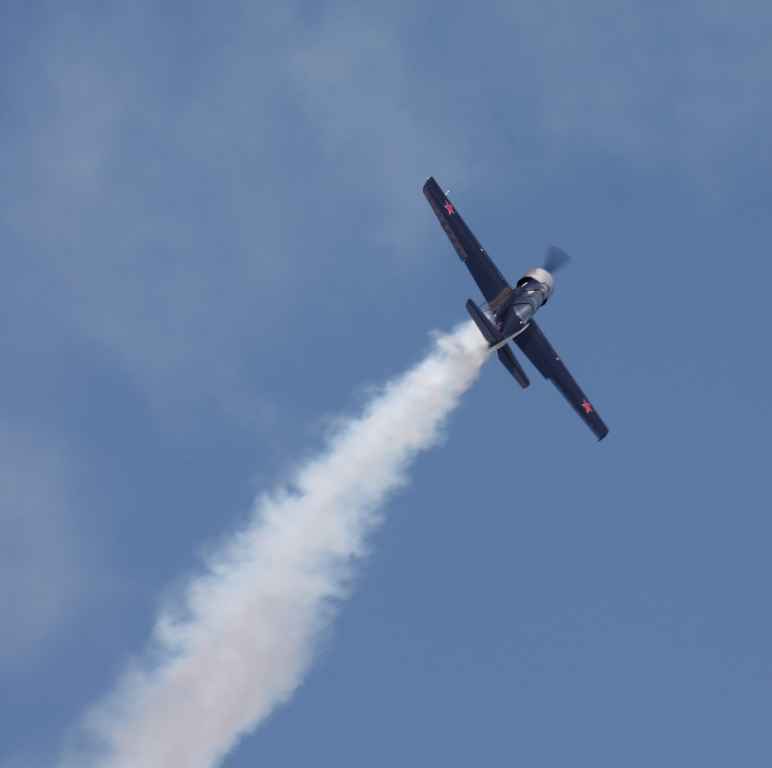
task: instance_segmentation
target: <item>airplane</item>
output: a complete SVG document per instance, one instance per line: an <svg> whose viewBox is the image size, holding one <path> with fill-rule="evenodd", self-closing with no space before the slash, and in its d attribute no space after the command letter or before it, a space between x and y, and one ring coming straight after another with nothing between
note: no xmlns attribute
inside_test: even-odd
<svg viewBox="0 0 772 768"><path fill-rule="evenodd" d="M467 301L466 308L491 350L496 351L500 361L523 389L529 386L529 380L516 358L509 342L513 341L543 376L551 381L600 441L608 434L608 429L533 319L537 310L547 302L554 290L554 280L551 274L571 259L567 254L552 245L548 249L544 267L531 269L512 288L471 231L434 178L430 177L423 187L423 192L461 260L465 263L487 302L481 308L471 298Z"/></svg>

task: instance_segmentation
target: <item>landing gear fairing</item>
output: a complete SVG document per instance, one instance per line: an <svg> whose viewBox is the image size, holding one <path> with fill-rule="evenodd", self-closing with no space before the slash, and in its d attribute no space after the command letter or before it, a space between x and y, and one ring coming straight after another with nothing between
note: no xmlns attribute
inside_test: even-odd
<svg viewBox="0 0 772 768"><path fill-rule="evenodd" d="M516 358L509 342L513 341L543 376L551 381L597 437L601 441L608 433L608 429L532 318L537 310L547 302L554 290L553 272L570 260L567 254L552 246L548 250L544 267L531 269L518 281L515 287L511 287L433 178L429 178L424 186L423 191L443 228L460 258L465 263L487 302L482 309L470 298L466 308L491 349L496 351L501 362L523 389L529 385L529 380Z"/></svg>

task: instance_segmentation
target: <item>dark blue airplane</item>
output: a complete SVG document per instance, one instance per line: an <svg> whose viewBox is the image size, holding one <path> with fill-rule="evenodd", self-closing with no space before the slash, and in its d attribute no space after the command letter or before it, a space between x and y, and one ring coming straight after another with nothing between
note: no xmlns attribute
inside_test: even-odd
<svg viewBox="0 0 772 768"><path fill-rule="evenodd" d="M549 247L544 267L529 270L517 283L513 290L433 178L429 178L423 188L424 193L461 260L465 263L487 302L483 309L469 298L466 308L492 350L496 350L501 362L523 388L529 386L529 380L516 358L509 342L513 341L543 376L551 381L600 440L608 434L608 429L573 378L533 319L533 315L549 298L554 290L554 281L551 273L571 259L567 254L553 246Z"/></svg>

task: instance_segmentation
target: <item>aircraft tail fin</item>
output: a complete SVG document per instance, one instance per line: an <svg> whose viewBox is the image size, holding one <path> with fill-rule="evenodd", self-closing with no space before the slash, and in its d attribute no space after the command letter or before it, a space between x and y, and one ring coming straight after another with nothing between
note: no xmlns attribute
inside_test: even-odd
<svg viewBox="0 0 772 768"><path fill-rule="evenodd" d="M500 337L495 328L488 318L471 298L466 302L466 308L475 323L486 341L491 345L504 344L497 349L498 357L504 366L516 380L522 388L526 388L530 383L525 373L516 358L509 344L504 342Z"/></svg>

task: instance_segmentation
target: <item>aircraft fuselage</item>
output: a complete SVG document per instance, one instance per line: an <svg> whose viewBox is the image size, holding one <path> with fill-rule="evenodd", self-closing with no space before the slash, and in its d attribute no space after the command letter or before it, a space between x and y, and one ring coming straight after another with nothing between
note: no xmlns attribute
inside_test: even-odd
<svg viewBox="0 0 772 768"><path fill-rule="evenodd" d="M503 338L511 337L520 330L524 330L537 310L546 302L550 292L548 284L537 280L531 277L524 277L517 286L493 314L495 327Z"/></svg>

